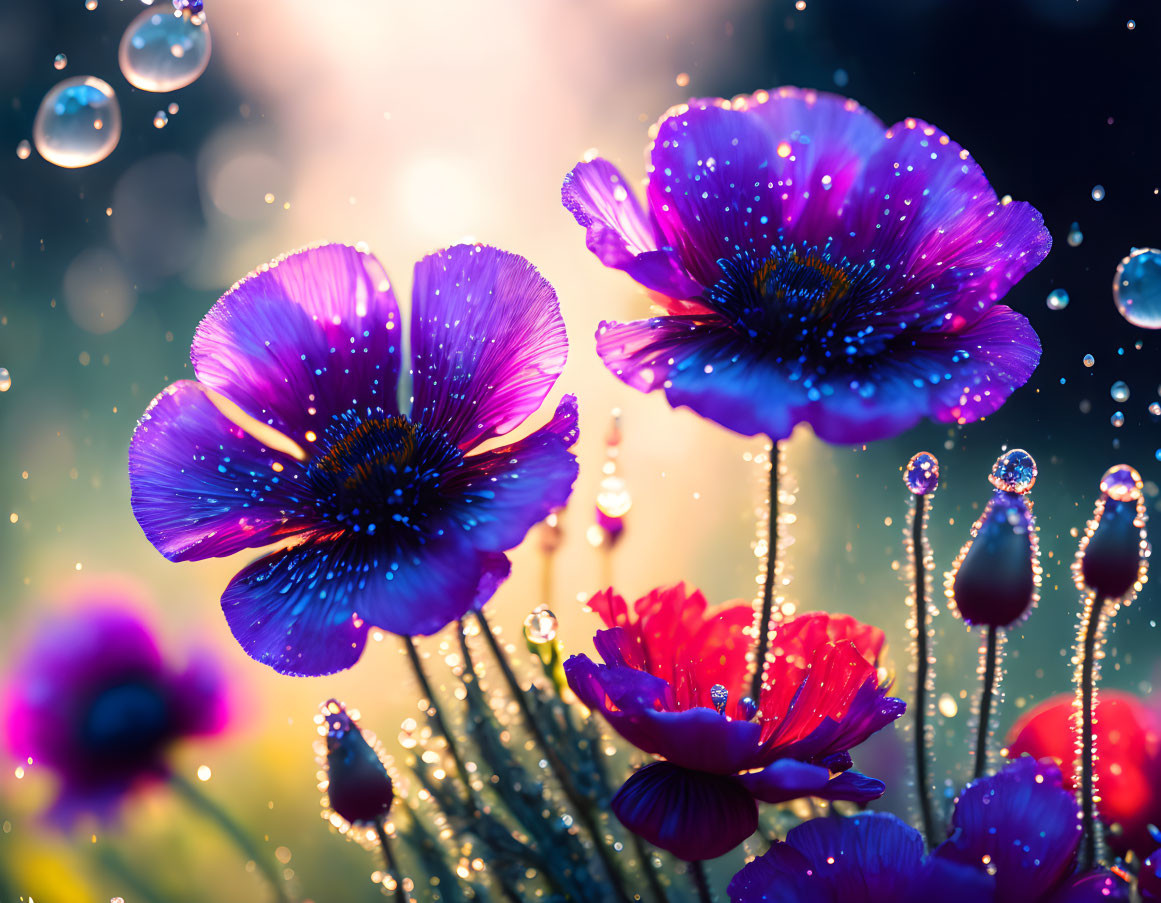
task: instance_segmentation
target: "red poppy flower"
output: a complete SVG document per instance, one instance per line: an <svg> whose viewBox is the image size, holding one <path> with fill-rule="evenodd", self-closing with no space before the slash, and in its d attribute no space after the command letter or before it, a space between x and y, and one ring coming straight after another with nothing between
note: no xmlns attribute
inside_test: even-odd
<svg viewBox="0 0 1161 903"><path fill-rule="evenodd" d="M1161 823L1161 718L1133 694L1109 690L1101 692L1095 712L1097 747L1096 769L1100 799L1099 810L1104 823L1117 827L1108 833L1108 843L1119 855L1132 849L1140 856L1148 855L1156 845L1148 830L1148 825ZM1060 762L1068 786L1073 786L1075 765L1075 736L1073 726L1073 696L1066 694L1051 698L1032 709L1013 728L1008 737L1008 755L1014 757L1026 753L1036 757L1052 757Z"/></svg>

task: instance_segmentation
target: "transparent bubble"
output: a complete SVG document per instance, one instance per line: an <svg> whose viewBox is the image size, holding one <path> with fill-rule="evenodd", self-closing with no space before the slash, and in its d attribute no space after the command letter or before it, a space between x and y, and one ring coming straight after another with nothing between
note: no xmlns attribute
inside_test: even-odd
<svg viewBox="0 0 1161 903"><path fill-rule="evenodd" d="M1161 251L1151 248L1132 249L1130 254L1121 261L1116 270L1113 283L1113 296L1117 309L1126 320L1136 326L1148 329L1161 329Z"/></svg>
<svg viewBox="0 0 1161 903"><path fill-rule="evenodd" d="M1143 487L1143 482L1138 472L1128 464L1120 464L1109 468L1102 477L1100 484L1101 492L1116 501L1135 501L1142 497Z"/></svg>
<svg viewBox="0 0 1161 903"><path fill-rule="evenodd" d="M551 642L556 638L559 627L558 619L552 611L542 604L534 609L524 620L524 632L527 642L538 645Z"/></svg>
<svg viewBox="0 0 1161 903"><path fill-rule="evenodd" d="M1093 200L1098 202L1104 199L1105 195L1105 190L1103 186L1098 184L1094 186L1091 192L1091 196Z"/></svg>
<svg viewBox="0 0 1161 903"><path fill-rule="evenodd" d="M18 143L16 152L19 159L23 160L28 159L31 153L31 144L27 139L23 139Z"/></svg>
<svg viewBox="0 0 1161 903"><path fill-rule="evenodd" d="M0 392L6 392L11 388L12 382L11 376L9 372L6 368L0 367Z"/></svg>
<svg viewBox="0 0 1161 903"><path fill-rule="evenodd" d="M909 460L904 473L904 482L908 489L915 495L932 495L938 486L939 473L938 462L933 454L926 452L919 452Z"/></svg>
<svg viewBox="0 0 1161 903"><path fill-rule="evenodd" d="M1029 453L1021 449L1011 449L996 460L989 477L990 482L998 489L1019 494L1026 494L1034 486L1037 476L1037 464Z"/></svg>
<svg viewBox="0 0 1161 903"><path fill-rule="evenodd" d="M1128 400L1130 396L1130 388L1124 381L1118 380L1112 384L1110 391L1110 395L1113 400L1122 403Z"/></svg>
<svg viewBox="0 0 1161 903"><path fill-rule="evenodd" d="M117 145L121 132L121 112L113 89L103 80L88 75L63 80L47 93L41 103L34 122L33 139L38 152L51 163L66 168L78 168L96 163L108 156Z"/></svg>
<svg viewBox="0 0 1161 903"><path fill-rule="evenodd" d="M1083 234L1080 229L1078 223L1074 222L1071 226L1067 238L1068 245L1072 247L1078 247L1083 241Z"/></svg>
<svg viewBox="0 0 1161 903"><path fill-rule="evenodd" d="M1115 428L1119 428L1123 426L1125 421L1124 415L1122 411L1116 411L1110 418L1111 425Z"/></svg>
<svg viewBox="0 0 1161 903"><path fill-rule="evenodd" d="M1086 354L1083 358L1083 363L1086 368L1091 368L1095 363L1095 357L1091 354Z"/></svg>
<svg viewBox="0 0 1161 903"><path fill-rule="evenodd" d="M1070 299L1067 291L1060 289L1055 289L1047 295L1046 303L1049 309L1054 310L1063 310L1068 306Z"/></svg>
<svg viewBox="0 0 1161 903"><path fill-rule="evenodd" d="M194 82L208 66L211 49L209 26L199 17L144 10L133 21L126 30L120 43L119 56L120 67L125 77L134 87L151 92L166 92L180 89Z"/></svg>
<svg viewBox="0 0 1161 903"><path fill-rule="evenodd" d="M168 122L168 116L165 110L158 110L153 117L153 124L156 129L163 129Z"/></svg>
<svg viewBox="0 0 1161 903"><path fill-rule="evenodd" d="M54 58L53 64L54 68L59 71L67 67L67 56L63 53L58 53Z"/></svg>

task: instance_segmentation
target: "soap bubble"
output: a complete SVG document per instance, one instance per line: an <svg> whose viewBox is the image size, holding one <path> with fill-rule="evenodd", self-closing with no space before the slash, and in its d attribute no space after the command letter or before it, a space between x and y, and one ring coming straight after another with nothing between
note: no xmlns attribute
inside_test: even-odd
<svg viewBox="0 0 1161 903"><path fill-rule="evenodd" d="M996 488L1012 493L1025 494L1033 487L1037 476L1036 462L1029 453L1022 449L1012 449L1000 456L993 466L989 479Z"/></svg>
<svg viewBox="0 0 1161 903"><path fill-rule="evenodd" d="M121 132L121 112L113 89L103 80L87 75L64 80L51 89L42 100L34 122L33 139L38 152L51 163L66 168L78 168L96 163L108 156L117 145Z"/></svg>
<svg viewBox="0 0 1161 903"><path fill-rule="evenodd" d="M1130 396L1130 390L1127 384L1121 380L1114 382L1110 389L1110 395L1114 401L1121 402L1127 401Z"/></svg>
<svg viewBox="0 0 1161 903"><path fill-rule="evenodd" d="M1068 306L1070 299L1067 291L1060 289L1055 289L1047 295L1046 303L1049 309L1054 310L1063 310Z"/></svg>
<svg viewBox="0 0 1161 903"><path fill-rule="evenodd" d="M1113 296L1117 309L1126 320L1136 326L1148 329L1161 329L1161 251L1151 248L1134 249L1121 261L1116 270L1113 283Z"/></svg>
<svg viewBox="0 0 1161 903"><path fill-rule="evenodd" d="M207 67L210 58L211 42L209 27L202 19L185 15L181 16L147 9L137 16L125 31L119 47L119 60L122 73L133 86L146 91L161 93L180 89L194 82Z"/></svg>

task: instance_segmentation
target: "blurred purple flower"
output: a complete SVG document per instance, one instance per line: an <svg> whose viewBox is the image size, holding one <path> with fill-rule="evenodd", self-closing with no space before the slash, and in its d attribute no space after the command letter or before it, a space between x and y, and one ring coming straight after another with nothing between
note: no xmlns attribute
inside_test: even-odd
<svg viewBox="0 0 1161 903"><path fill-rule="evenodd" d="M60 779L60 790L48 817L65 826L87 812L106 819L114 815L121 800L137 787L169 776L167 756L172 745L185 738L219 733L229 720L225 680L215 663L205 656L193 657L182 670L163 659L154 636L136 614L104 605L55 616L42 624L7 677L4 698L4 722L7 744L14 757L54 771Z"/></svg>
<svg viewBox="0 0 1161 903"><path fill-rule="evenodd" d="M382 265L366 251L333 243L289 254L240 281L212 308L195 333L190 357L198 381L181 381L165 389L149 406L130 443L129 468L134 513L150 541L171 561L195 560L293 540L240 572L227 587L221 602L232 631L248 654L285 674L318 675L346 669L358 661L372 625L402 635L431 634L489 599L510 571L506 551L569 496L575 476L576 399L565 395L549 424L510 445L470 454L482 444L517 427L542 404L564 366L568 344L553 287L523 258L485 246L460 245L425 257L415 267L410 338L412 404L404 414L398 400L403 338L397 303Z"/></svg>
<svg viewBox="0 0 1161 903"><path fill-rule="evenodd" d="M936 128L912 118L887 128L853 100L786 86L729 101L699 98L669 111L654 129L644 209L623 175L603 158L581 163L566 177L562 201L587 233L587 246L608 266L622 269L649 290L668 314L633 323L602 323L597 334L598 352L611 372L641 392L663 389L671 406L685 406L738 433L783 439L802 421L827 441L852 444L896 435L926 417L947 422L967 423L997 410L1013 390L1027 382L1040 357L1040 343L1025 317L996 302L1046 255L1052 242L1039 213L1027 203L1002 203L971 156Z"/></svg>
<svg viewBox="0 0 1161 903"><path fill-rule="evenodd" d="M732 903L924 903L937 899L944 903L1129 903L1128 885L1102 868L1080 875L1073 873L1081 831L1077 801L1063 786L1059 767L1050 761L1024 757L996 774L969 784L957 800L949 839L927 856L920 833L888 813L862 814L848 819L814 819L790 831L786 839L744 867L732 880L729 891Z"/></svg>

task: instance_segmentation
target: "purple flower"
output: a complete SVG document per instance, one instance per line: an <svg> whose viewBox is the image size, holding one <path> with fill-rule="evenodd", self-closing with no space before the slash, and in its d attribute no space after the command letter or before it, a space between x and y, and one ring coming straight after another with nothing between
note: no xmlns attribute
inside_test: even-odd
<svg viewBox="0 0 1161 903"><path fill-rule="evenodd" d="M96 607L57 616L42 623L6 680L4 721L7 744L14 757L49 769L59 775L60 789L48 817L66 827L85 812L109 819L127 794L142 785L169 776L168 752L175 743L187 737L214 734L225 728L227 717L225 681L212 660L196 657L180 670L163 659L152 633L136 615L104 603Z"/></svg>
<svg viewBox="0 0 1161 903"><path fill-rule="evenodd" d="M171 561L195 560L283 542L282 547L239 572L221 600L229 626L248 654L285 674L316 675L347 669L359 659L371 626L404 635L433 633L489 599L510 571L505 551L517 545L531 527L567 500L578 469L570 449L577 436L577 402L566 395L549 424L512 444L480 451L479 446L518 427L544 401L566 361L567 341L554 290L524 258L488 247L460 245L431 255L416 264L412 299L410 407L399 405L402 337L399 309L382 265L366 251L333 243L289 254L240 281L212 308L195 333L191 354L196 381L181 381L167 388L149 406L134 435L128 456L133 510L148 539Z"/></svg>
<svg viewBox="0 0 1161 903"><path fill-rule="evenodd" d="M1128 887L1105 869L1075 875L1075 858L1081 835L1079 809L1073 795L1063 787L1060 770L1050 759L1037 760L1025 757L998 773L970 784L957 799L950 838L929 856L925 854L921 834L889 813L864 814L848 819L815 819L790 831L786 839L743 868L732 880L729 890L732 903L925 903L936 898L943 903L1129 903Z"/></svg>
<svg viewBox="0 0 1161 903"><path fill-rule="evenodd" d="M600 324L597 351L613 374L640 391L663 389L671 406L684 405L738 433L784 439L800 421L831 443L862 442L896 435L926 417L965 424L993 412L1032 375L1041 347L1026 318L997 302L1049 251L1050 239L1038 212L1026 203L1001 203L971 156L933 126L911 118L889 128L851 99L785 87L733 100L699 99L673 109L655 126L644 208L619 170L601 158L579 164L564 180L563 203L587 231L587 246L608 266L622 269L648 289L667 314L639 322Z"/></svg>
<svg viewBox="0 0 1161 903"><path fill-rule="evenodd" d="M641 750L665 758L634 772L614 797L611 808L624 825L653 844L687 860L715 858L731 850L758 828L758 802L779 803L806 796L865 802L883 795L883 783L853 771L849 750L903 714L905 704L888 696L876 668L884 641L883 632L846 616L812 612L778 623L770 643L777 654L767 669L768 684L757 702L745 697L748 643L742 631L754 620L751 605L739 603L709 610L705 597L683 584L655 590L629 608L624 599L610 591L599 593L588 602L610 628L597 633L594 642L605 663L597 664L584 655L573 656L564 664L569 685L585 705L601 714L615 730Z"/></svg>

